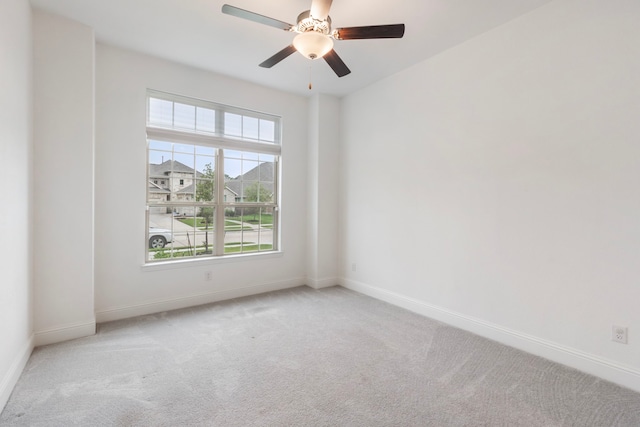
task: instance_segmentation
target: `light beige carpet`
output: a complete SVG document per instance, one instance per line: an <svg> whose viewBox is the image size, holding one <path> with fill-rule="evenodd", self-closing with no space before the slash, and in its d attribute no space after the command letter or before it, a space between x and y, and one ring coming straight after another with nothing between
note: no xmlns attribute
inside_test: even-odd
<svg viewBox="0 0 640 427"><path fill-rule="evenodd" d="M305 287L100 325L95 336L36 349L0 418L2 426L426 426L640 426L640 394L559 365L476 336L339 287L317 291Z"/></svg>

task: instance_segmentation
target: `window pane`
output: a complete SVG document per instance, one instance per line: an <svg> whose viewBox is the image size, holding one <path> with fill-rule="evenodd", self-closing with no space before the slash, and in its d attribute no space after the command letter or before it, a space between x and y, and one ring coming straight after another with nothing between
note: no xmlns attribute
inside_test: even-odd
<svg viewBox="0 0 640 427"><path fill-rule="evenodd" d="M253 202L268 203L273 202L273 198L272 183L262 182L254 182L246 187L245 192L246 202Z"/></svg>
<svg viewBox="0 0 640 427"><path fill-rule="evenodd" d="M174 127L179 128L189 129L191 130L195 129L195 108L196 107L179 103L174 103Z"/></svg>
<svg viewBox="0 0 640 427"><path fill-rule="evenodd" d="M246 160L256 160L256 162L259 158L259 154L258 153L248 152L243 152L242 158Z"/></svg>
<svg viewBox="0 0 640 427"><path fill-rule="evenodd" d="M199 174L205 175L210 178L213 178L213 172L215 165L215 157L207 156L196 156L195 161L196 165L196 169L198 176L203 177Z"/></svg>
<svg viewBox="0 0 640 427"><path fill-rule="evenodd" d="M193 251L196 256L210 256L216 252L214 250L215 236L213 228L210 224L209 227L200 227L198 232L195 234L193 244Z"/></svg>
<svg viewBox="0 0 640 427"><path fill-rule="evenodd" d="M194 162L195 160L193 154L185 154L177 152L173 156L174 161L172 169L174 173L187 173L194 174Z"/></svg>
<svg viewBox="0 0 640 427"><path fill-rule="evenodd" d="M267 251L275 249L274 245L273 234L274 213L273 208L269 207L265 208L260 208L259 239L259 251Z"/></svg>
<svg viewBox="0 0 640 427"><path fill-rule="evenodd" d="M259 120L256 118L245 116L243 116L243 135L242 133L243 138L258 139L259 135Z"/></svg>
<svg viewBox="0 0 640 427"><path fill-rule="evenodd" d="M185 258L193 255L192 241L196 230L195 223L195 209L191 206L187 207L182 207L174 209L174 239L172 256L175 258Z"/></svg>
<svg viewBox="0 0 640 427"><path fill-rule="evenodd" d="M195 196L197 201L213 201L215 198L215 158L204 156L198 156L197 161L198 165L197 176L195 191Z"/></svg>
<svg viewBox="0 0 640 427"><path fill-rule="evenodd" d="M176 190L175 197L174 201L185 202L192 201L196 201L196 187L194 181L191 179L178 180L178 189Z"/></svg>
<svg viewBox="0 0 640 427"><path fill-rule="evenodd" d="M224 151L225 158L230 158L241 159L244 152L226 149Z"/></svg>
<svg viewBox="0 0 640 427"><path fill-rule="evenodd" d="M262 162L269 162L273 163L275 160L275 155L261 154L259 156L259 160Z"/></svg>
<svg viewBox="0 0 640 427"><path fill-rule="evenodd" d="M173 122L173 103L170 101L162 100L154 98L149 98L149 122L156 125L167 126L172 126Z"/></svg>
<svg viewBox="0 0 640 427"><path fill-rule="evenodd" d="M214 184L214 180L210 179L197 179L196 184L195 193L196 201L200 202L213 201L215 193Z"/></svg>
<svg viewBox="0 0 640 427"><path fill-rule="evenodd" d="M184 206L177 208L172 212L165 207L155 207L151 206L148 215L149 227L147 233L149 261L159 261L186 258L213 254L213 250L215 238L212 220L215 210L214 208L204 208L192 206Z"/></svg>
<svg viewBox="0 0 640 427"><path fill-rule="evenodd" d="M168 142L161 141L149 140L148 145L149 149L161 150L170 151L172 150L172 143Z"/></svg>
<svg viewBox="0 0 640 427"><path fill-rule="evenodd" d="M242 160L242 169L243 179L258 179L258 171L257 166L258 168L259 162L258 161L248 160Z"/></svg>
<svg viewBox="0 0 640 427"><path fill-rule="evenodd" d="M255 252L273 250L273 215L270 213L271 209L263 208L235 208L225 210L225 254Z"/></svg>
<svg viewBox="0 0 640 427"><path fill-rule="evenodd" d="M183 144L179 144L175 143L177 144L173 144L173 151L179 153L193 154L194 152L194 147L193 145Z"/></svg>
<svg viewBox="0 0 640 427"><path fill-rule="evenodd" d="M225 113L225 135L241 137L242 135L242 116L237 114L229 113Z"/></svg>
<svg viewBox="0 0 640 427"><path fill-rule="evenodd" d="M259 164L259 180L263 183L274 183L275 171L274 164L271 162L264 162Z"/></svg>
<svg viewBox="0 0 640 427"><path fill-rule="evenodd" d="M263 141L275 142L275 122L261 119L260 122L260 132L259 139Z"/></svg>
<svg viewBox="0 0 640 427"><path fill-rule="evenodd" d="M240 176L242 172L242 161L237 159L230 159L225 157L224 162L225 173L225 177L236 178Z"/></svg>
<svg viewBox="0 0 640 427"><path fill-rule="evenodd" d="M225 170L225 202L271 203L275 201L275 171L274 162L262 162L251 160L242 160L225 158L224 164ZM243 153L249 157L259 157L254 153ZM264 156L268 158L275 160L274 156Z"/></svg>
<svg viewBox="0 0 640 427"><path fill-rule="evenodd" d="M147 239L149 250L149 258L153 260L157 258L163 257L168 250L168 257L170 257L171 250L173 246L174 239L173 224L173 217L170 208L162 206L150 206L147 214L149 226L147 232Z"/></svg>
<svg viewBox="0 0 640 427"><path fill-rule="evenodd" d="M160 180L156 178L150 178L148 184L148 201L150 204L155 203L166 202L168 197L170 197L170 191L166 185L162 185Z"/></svg>
<svg viewBox="0 0 640 427"><path fill-rule="evenodd" d="M273 198L272 193L263 183L256 181L243 181L243 197L242 201L251 203L252 202L261 202L259 203L271 202Z"/></svg>
<svg viewBox="0 0 640 427"><path fill-rule="evenodd" d="M171 154L170 152L150 150L148 151L149 157L149 164L152 165L159 165L166 161L171 159ZM154 169L150 169L150 177L151 175L151 171Z"/></svg>
<svg viewBox="0 0 640 427"><path fill-rule="evenodd" d="M205 108L201 107L197 107L196 112L196 129L199 131L215 133L215 110Z"/></svg>
<svg viewBox="0 0 640 427"><path fill-rule="evenodd" d="M211 147L203 146L196 146L195 148L196 154L206 155L213 156L215 155L215 148Z"/></svg>

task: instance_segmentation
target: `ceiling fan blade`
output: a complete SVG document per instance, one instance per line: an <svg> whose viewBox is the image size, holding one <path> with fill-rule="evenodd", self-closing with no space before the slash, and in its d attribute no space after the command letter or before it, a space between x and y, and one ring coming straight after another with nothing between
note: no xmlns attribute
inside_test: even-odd
<svg viewBox="0 0 640 427"><path fill-rule="evenodd" d="M294 26L285 22L281 21L239 8L226 4L222 5L222 13L245 19L284 30L288 31Z"/></svg>
<svg viewBox="0 0 640 427"><path fill-rule="evenodd" d="M352 72L349 69L346 65L333 49L323 56L325 60L338 76L338 77L342 77Z"/></svg>
<svg viewBox="0 0 640 427"><path fill-rule="evenodd" d="M385 25L369 26L355 27L337 28L335 38L339 40L368 39L397 38L402 38L405 31L405 24L395 24L391 25Z"/></svg>
<svg viewBox="0 0 640 427"><path fill-rule="evenodd" d="M258 66L265 68L270 68L286 58L296 51L295 47L292 44L277 53L260 64Z"/></svg>
<svg viewBox="0 0 640 427"><path fill-rule="evenodd" d="M329 11L333 0L312 0L310 11L311 16L316 19L321 20L325 20L329 14Z"/></svg>

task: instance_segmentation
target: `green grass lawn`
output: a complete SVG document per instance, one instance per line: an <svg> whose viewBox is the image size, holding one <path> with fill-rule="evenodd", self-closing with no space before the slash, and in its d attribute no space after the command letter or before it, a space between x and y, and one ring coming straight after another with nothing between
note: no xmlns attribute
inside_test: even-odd
<svg viewBox="0 0 640 427"><path fill-rule="evenodd" d="M235 222L227 222L229 221L225 222L225 231L239 231L243 230L245 231L252 230L252 227L245 225L239 224Z"/></svg>
<svg viewBox="0 0 640 427"><path fill-rule="evenodd" d="M183 218L177 219L181 222L193 228L195 223L195 227L199 228L203 228L207 225L202 217L196 217L195 220L192 216L191 218ZM210 229L214 228L212 223L208 224L208 228Z"/></svg>
<svg viewBox="0 0 640 427"><path fill-rule="evenodd" d="M183 218L179 219L179 221L191 227L195 227L198 229L204 230L206 225L204 219L200 217L194 218ZM248 226L244 226L236 222L241 220L239 219L234 219L232 220L225 220L225 230L235 231L246 230L251 230L252 228ZM208 224L208 230L213 230L213 224Z"/></svg>
<svg viewBox="0 0 640 427"><path fill-rule="evenodd" d="M157 249L149 249L149 253L155 253L153 259L162 259L188 257L196 255L202 255L205 253L205 249L204 245L199 245L194 248L185 247L175 248L173 250L165 248ZM259 245L254 243L250 243L240 246L242 242L230 242L225 244L225 254L234 253L243 253L250 252L265 251L273 249L273 245L269 244L263 244ZM209 245L209 254L213 250L213 246Z"/></svg>
<svg viewBox="0 0 640 427"><path fill-rule="evenodd" d="M254 244L246 244L242 246L233 246L227 247L225 244L225 254L231 253L250 252L270 250L274 247L270 244L260 244L262 245Z"/></svg>
<svg viewBox="0 0 640 427"><path fill-rule="evenodd" d="M264 225L262 226L268 225L272 225L273 223L273 215L271 214L264 214L260 215L256 214L257 215L246 215L242 218L243 222L245 222L256 225L259 224Z"/></svg>

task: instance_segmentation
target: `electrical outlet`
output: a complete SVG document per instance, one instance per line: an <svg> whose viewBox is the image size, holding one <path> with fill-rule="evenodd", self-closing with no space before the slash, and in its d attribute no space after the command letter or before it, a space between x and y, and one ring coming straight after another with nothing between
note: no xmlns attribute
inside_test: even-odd
<svg viewBox="0 0 640 427"><path fill-rule="evenodd" d="M212 273L211 271L207 271L206 273L205 271L205 280L207 281L211 281L212 279Z"/></svg>
<svg viewBox="0 0 640 427"><path fill-rule="evenodd" d="M629 328L620 326L614 325L613 324L612 331L612 341L624 344L627 344L628 340L628 329Z"/></svg>

